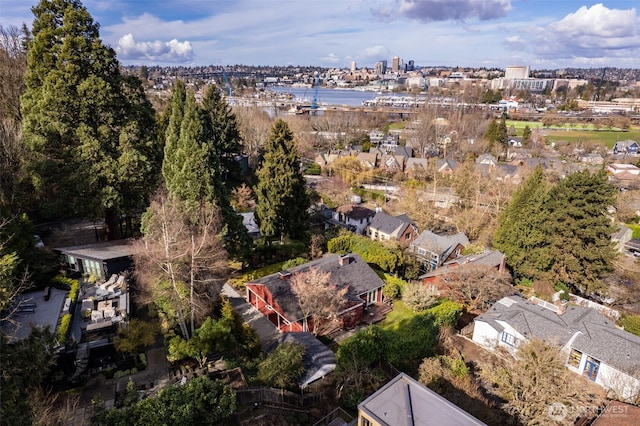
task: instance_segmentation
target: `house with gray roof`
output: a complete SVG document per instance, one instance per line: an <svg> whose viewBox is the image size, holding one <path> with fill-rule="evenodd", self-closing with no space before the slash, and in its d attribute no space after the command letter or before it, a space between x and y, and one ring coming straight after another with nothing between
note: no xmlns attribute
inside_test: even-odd
<svg viewBox="0 0 640 426"><path fill-rule="evenodd" d="M539 339L560 349L569 369L614 392L621 398L626 399L640 396L640 337L617 328L614 321L606 317L594 309L580 306L569 306L558 308L553 305L549 307L537 304L518 296L509 296L498 301L485 313L477 317L474 322L473 341L489 349L504 348L515 354L519 344L530 339Z"/></svg>
<svg viewBox="0 0 640 426"><path fill-rule="evenodd" d="M623 141L617 141L613 148L613 155L623 154L632 155L637 155L640 149L638 142L631 140L625 140Z"/></svg>
<svg viewBox="0 0 640 426"><path fill-rule="evenodd" d="M387 214L382 211L377 211L367 228L367 236L374 240L383 241L395 240L401 243L408 243L418 237L418 230L411 219L405 213L397 216L392 216Z"/></svg>
<svg viewBox="0 0 640 426"><path fill-rule="evenodd" d="M313 328L313 317L305 317L301 309L298 298L291 286L290 280L293 275L313 269L330 274L331 283L341 289L347 287L347 302L343 310L337 317L337 326L343 328L349 328L354 326L362 320L366 308L371 305L383 302L382 288L385 283L368 264L357 254L331 254L318 259L293 268L263 277L246 283L246 300L271 321L282 332L306 332Z"/></svg>
<svg viewBox="0 0 640 426"><path fill-rule="evenodd" d="M442 426L456 426L460 425L479 426L485 424L459 407L404 373L401 373L358 405L358 416L357 425L384 426L410 425L419 426L435 425Z"/></svg>
<svg viewBox="0 0 640 426"><path fill-rule="evenodd" d="M469 241L466 235L462 232L454 235L439 235L425 229L409 246L409 252L416 258L420 265L421 272L425 272L437 269L445 263L459 256L464 248L469 245Z"/></svg>
<svg viewBox="0 0 640 426"><path fill-rule="evenodd" d="M127 270L132 266L132 261L133 249L130 240L118 240L113 241L77 246L54 248L53 250L59 254L62 263L68 273L78 273L93 276L97 281L106 280L114 274L118 274Z"/></svg>
<svg viewBox="0 0 640 426"><path fill-rule="evenodd" d="M332 218L327 221L330 225L334 225L344 227L360 235L364 234L366 228L370 223L376 212L361 205L353 204L338 206L332 213Z"/></svg>

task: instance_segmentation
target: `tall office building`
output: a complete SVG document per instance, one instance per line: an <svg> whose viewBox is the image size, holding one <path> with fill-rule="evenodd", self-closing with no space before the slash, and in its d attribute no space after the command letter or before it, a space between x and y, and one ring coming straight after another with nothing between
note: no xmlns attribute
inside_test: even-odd
<svg viewBox="0 0 640 426"><path fill-rule="evenodd" d="M380 60L382 61L378 61L375 65L375 73L378 75L383 75L386 73L387 69L387 61L385 60Z"/></svg>
<svg viewBox="0 0 640 426"><path fill-rule="evenodd" d="M505 74L504 79L524 79L529 78L529 66L507 66L505 70Z"/></svg>
<svg viewBox="0 0 640 426"><path fill-rule="evenodd" d="M356 71L357 69L357 65L355 61L352 61L350 66L350 70L352 73Z"/></svg>
<svg viewBox="0 0 640 426"><path fill-rule="evenodd" d="M414 71L415 69L415 65L414 60L409 60L405 65L405 71Z"/></svg>
<svg viewBox="0 0 640 426"><path fill-rule="evenodd" d="M392 72L396 72L396 73L400 71L400 67L401 61L399 57L395 56L392 59Z"/></svg>

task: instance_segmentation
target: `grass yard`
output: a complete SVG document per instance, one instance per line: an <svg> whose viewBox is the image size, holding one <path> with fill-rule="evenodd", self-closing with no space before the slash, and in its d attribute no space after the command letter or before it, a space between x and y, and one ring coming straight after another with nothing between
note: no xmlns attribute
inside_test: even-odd
<svg viewBox="0 0 640 426"><path fill-rule="evenodd" d="M246 272L230 279L227 281L235 288L243 288L245 283L265 276L273 274L282 270L282 265L286 262L281 262L266 266L262 268Z"/></svg>
<svg viewBox="0 0 640 426"><path fill-rule="evenodd" d="M640 224L630 223L628 223L624 225L628 227L632 230L632 238L640 238Z"/></svg>
<svg viewBox="0 0 640 426"><path fill-rule="evenodd" d="M506 124L508 128L512 126L516 129L518 136L522 136L523 129L527 126L531 129L539 128L546 138L547 143L554 142L565 141L570 143L575 142L598 143L607 146L610 150L615 145L616 141L629 139L636 140L640 140L640 128L633 127L626 131L615 129L606 129L602 126L599 130L592 124L577 124L573 125L567 124L550 128L543 127L542 122L506 120Z"/></svg>
<svg viewBox="0 0 640 426"><path fill-rule="evenodd" d="M395 330L399 329L400 325L403 321L412 317L416 315L416 313L405 305L402 301L396 300L393 304L393 310L387 314L385 320L384 320L378 324L382 329L387 330Z"/></svg>

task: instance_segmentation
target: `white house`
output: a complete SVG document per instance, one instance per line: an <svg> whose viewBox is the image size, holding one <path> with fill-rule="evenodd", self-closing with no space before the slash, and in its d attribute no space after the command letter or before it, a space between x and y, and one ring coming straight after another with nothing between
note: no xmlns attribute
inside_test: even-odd
<svg viewBox="0 0 640 426"><path fill-rule="evenodd" d="M569 369L614 392L623 399L631 399L640 395L640 337L627 332L616 327L613 321L593 309L579 306L572 306L556 311L517 296L509 296L500 300L485 313L476 318L474 323L473 340L480 345L490 349L502 347L514 354L519 344L533 337L559 347Z"/></svg>

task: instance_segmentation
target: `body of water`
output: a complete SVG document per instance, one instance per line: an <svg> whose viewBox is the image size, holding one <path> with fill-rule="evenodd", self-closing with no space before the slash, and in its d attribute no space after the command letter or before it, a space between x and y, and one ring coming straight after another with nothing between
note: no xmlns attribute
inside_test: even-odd
<svg viewBox="0 0 640 426"><path fill-rule="evenodd" d="M319 88L318 91L317 101L318 105L332 105L361 106L364 100L371 100L380 95L376 92L372 91L347 90L337 89ZM296 100L303 102L311 103L316 89L310 88L283 86L274 86L267 89L281 93L289 93L293 95Z"/></svg>

